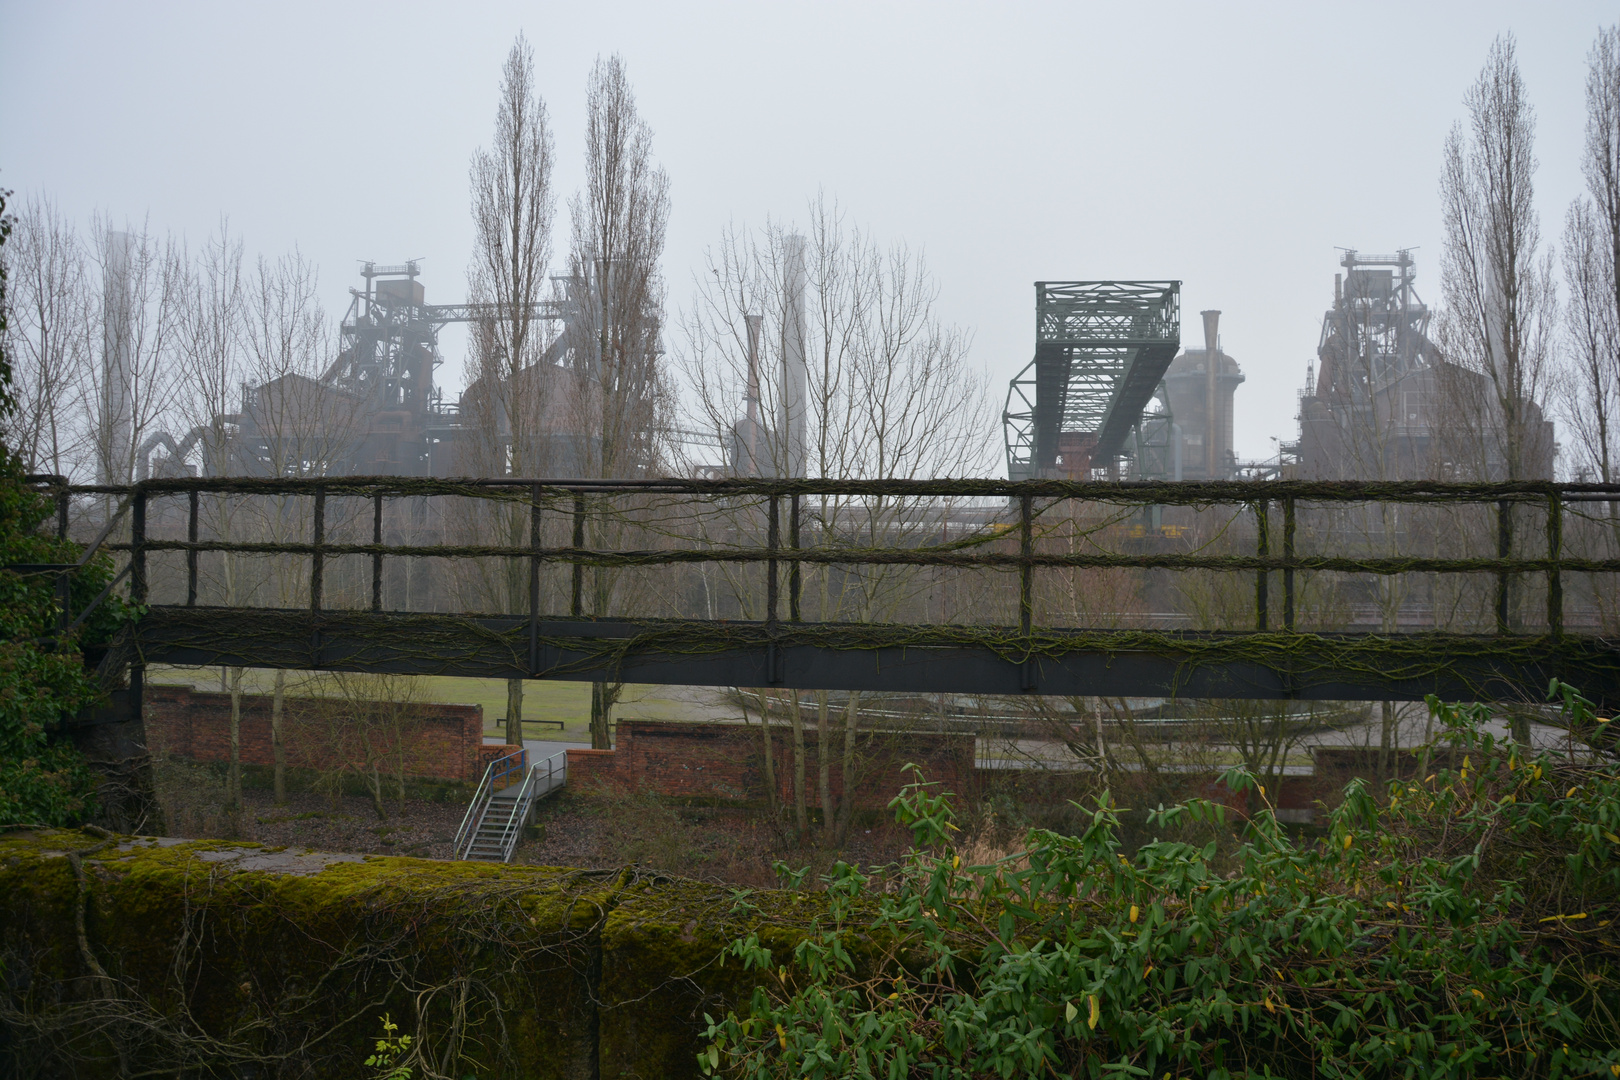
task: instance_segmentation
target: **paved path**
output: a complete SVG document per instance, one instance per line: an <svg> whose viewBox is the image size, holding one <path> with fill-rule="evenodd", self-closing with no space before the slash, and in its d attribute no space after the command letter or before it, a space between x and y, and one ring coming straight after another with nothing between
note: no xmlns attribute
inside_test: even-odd
<svg viewBox="0 0 1620 1080"><path fill-rule="evenodd" d="M589 743L551 741L526 739L523 744L527 752L528 762L532 765L543 761L553 755L571 748L576 749L584 749L589 747ZM485 745L499 745L505 743L501 737L484 736Z"/></svg>

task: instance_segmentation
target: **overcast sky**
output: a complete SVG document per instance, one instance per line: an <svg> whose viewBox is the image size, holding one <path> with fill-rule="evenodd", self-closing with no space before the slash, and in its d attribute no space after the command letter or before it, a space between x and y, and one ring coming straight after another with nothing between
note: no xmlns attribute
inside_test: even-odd
<svg viewBox="0 0 1620 1080"><path fill-rule="evenodd" d="M461 300L470 248L467 161L492 130L501 62L520 29L536 47L539 89L552 111L563 200L581 182L585 77L598 54L621 53L672 184L673 211L665 263L672 306L685 305L703 252L728 222L803 219L805 202L821 189L879 236L923 248L939 284L942 316L975 331L973 359L994 376L997 398L1033 353L1033 281L1106 278L1183 280L1183 341L1200 345L1199 309L1222 309L1222 342L1248 375L1235 400L1239 456L1264 457L1295 432L1296 395L1316 345L1341 246L1375 253L1417 247L1419 293L1438 303L1441 238L1437 190L1443 141L1495 35L1511 31L1539 122L1537 192L1545 238L1556 240L1566 205L1579 192L1585 57L1599 25L1618 16L1611 3L1504 3L800 4L420 3L104 4L2 0L0 25L0 186L50 196L81 221L97 210L201 240L226 214L252 253L276 254L296 246L319 265L326 305L340 315L361 261L422 258L429 302ZM440 379L459 389L459 356L452 352Z"/></svg>

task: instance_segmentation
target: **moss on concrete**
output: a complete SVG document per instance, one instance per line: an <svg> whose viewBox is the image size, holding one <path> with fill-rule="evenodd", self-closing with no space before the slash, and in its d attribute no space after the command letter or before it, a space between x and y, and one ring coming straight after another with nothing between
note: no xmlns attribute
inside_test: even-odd
<svg viewBox="0 0 1620 1080"><path fill-rule="evenodd" d="M86 858L85 939L109 979L99 979L80 949L74 921L80 886L66 853L93 849L97 837L55 830L0 838L0 963L4 963L7 1064L18 1074L116 1075L120 1068L211 1071L224 1067L266 1075L353 1076L379 1026L377 1017L386 1011L431 1054L462 1059L456 1069L483 1076L594 1076L599 929L620 884L617 875L558 869L321 854L222 841L174 842L127 838Z"/></svg>
<svg viewBox="0 0 1620 1080"><path fill-rule="evenodd" d="M704 1018L745 1002L768 972L748 971L725 951L734 939L755 933L780 965L805 936L828 924L823 895L782 891L750 892L631 870L607 872L322 853L228 841L180 841L43 831L0 836L0 954L5 988L0 1073L118 1076L121 1052L130 1071L353 1078L387 1012L448 1075L488 1077L694 1077ZM85 852L85 941L110 981L99 980L80 950L74 919L81 895L69 852ZM875 964L894 945L850 932L844 944L860 965Z"/></svg>

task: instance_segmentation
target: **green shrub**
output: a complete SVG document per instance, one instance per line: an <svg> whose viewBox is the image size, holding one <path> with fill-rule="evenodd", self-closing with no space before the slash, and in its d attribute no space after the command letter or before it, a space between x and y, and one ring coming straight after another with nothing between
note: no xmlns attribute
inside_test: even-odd
<svg viewBox="0 0 1620 1080"><path fill-rule="evenodd" d="M1620 901L1620 769L1611 757L1557 761L1487 732L1488 709L1429 700L1460 768L1391 787L1385 799L1354 782L1331 817L1325 840L1292 842L1267 807L1248 821L1232 873L1213 872L1214 846L1154 840L1128 858L1120 851L1121 808L1103 794L1077 837L1032 829L1027 851L989 866L965 866L954 851L951 801L918 778L892 805L916 843L878 902L876 921L854 916L873 900L866 876L841 863L825 879L831 903L824 921L790 956L776 956L753 936L736 940L728 952L770 977L747 1006L711 1021L699 1063L705 1072L752 1077L956 1077L1067 1076L1328 1077L1620 1076L1620 936L1613 924ZM903 943L879 973L857 975L845 945L858 930L892 930ZM1221 821L1223 806L1193 801L1146 814L1155 829L1194 819ZM1571 731L1603 730L1587 701L1555 682ZM1234 770L1225 782L1269 801L1250 775Z"/></svg>
<svg viewBox="0 0 1620 1080"><path fill-rule="evenodd" d="M62 825L78 822L93 812L95 776L82 756L60 733L61 720L95 701L101 692L83 665L79 644L105 642L127 616L127 607L118 600L103 604L71 639L53 640L59 613L54 574L0 572L0 825L23 823ZM37 532L53 511L52 503L23 484L25 468L5 443L5 422L13 409L10 358L5 355L5 268L0 260L0 565L76 562L81 556L78 545ZM82 612L112 577L111 559L98 558L71 579L70 609ZM10 233L10 220L5 214L6 192L0 191L0 249Z"/></svg>

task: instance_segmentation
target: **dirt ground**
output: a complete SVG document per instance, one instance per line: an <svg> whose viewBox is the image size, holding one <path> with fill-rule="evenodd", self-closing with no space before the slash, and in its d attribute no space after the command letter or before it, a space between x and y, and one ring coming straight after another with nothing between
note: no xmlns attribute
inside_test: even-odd
<svg viewBox="0 0 1620 1080"><path fill-rule="evenodd" d="M536 815L542 838L524 842L514 854L514 862L599 868L635 864L685 877L756 888L768 888L779 884L773 865L778 859L795 868L811 867L807 885L839 858L865 868L898 860L911 837L890 820L870 822L855 826L842 849L795 844L790 825L761 811L673 806L645 796L575 798L564 792L541 804Z"/></svg>
<svg viewBox="0 0 1620 1080"><path fill-rule="evenodd" d="M763 889L779 884L773 865L778 859L795 868L810 867L808 886L838 858L867 867L893 862L904 851L910 835L886 818L857 824L841 850L795 843L790 824L758 810L674 807L647 796L574 796L563 790L537 806L535 836L520 843L512 862L540 865L610 868L633 864L685 877ZM286 806L276 806L269 790L244 790L244 810L236 824L224 813L224 786L213 770L171 762L160 771L160 791L173 835L189 838L245 839L273 846L303 847L330 852L448 858L466 807L463 802L385 799L386 820L379 820L369 797L306 792L290 793Z"/></svg>

